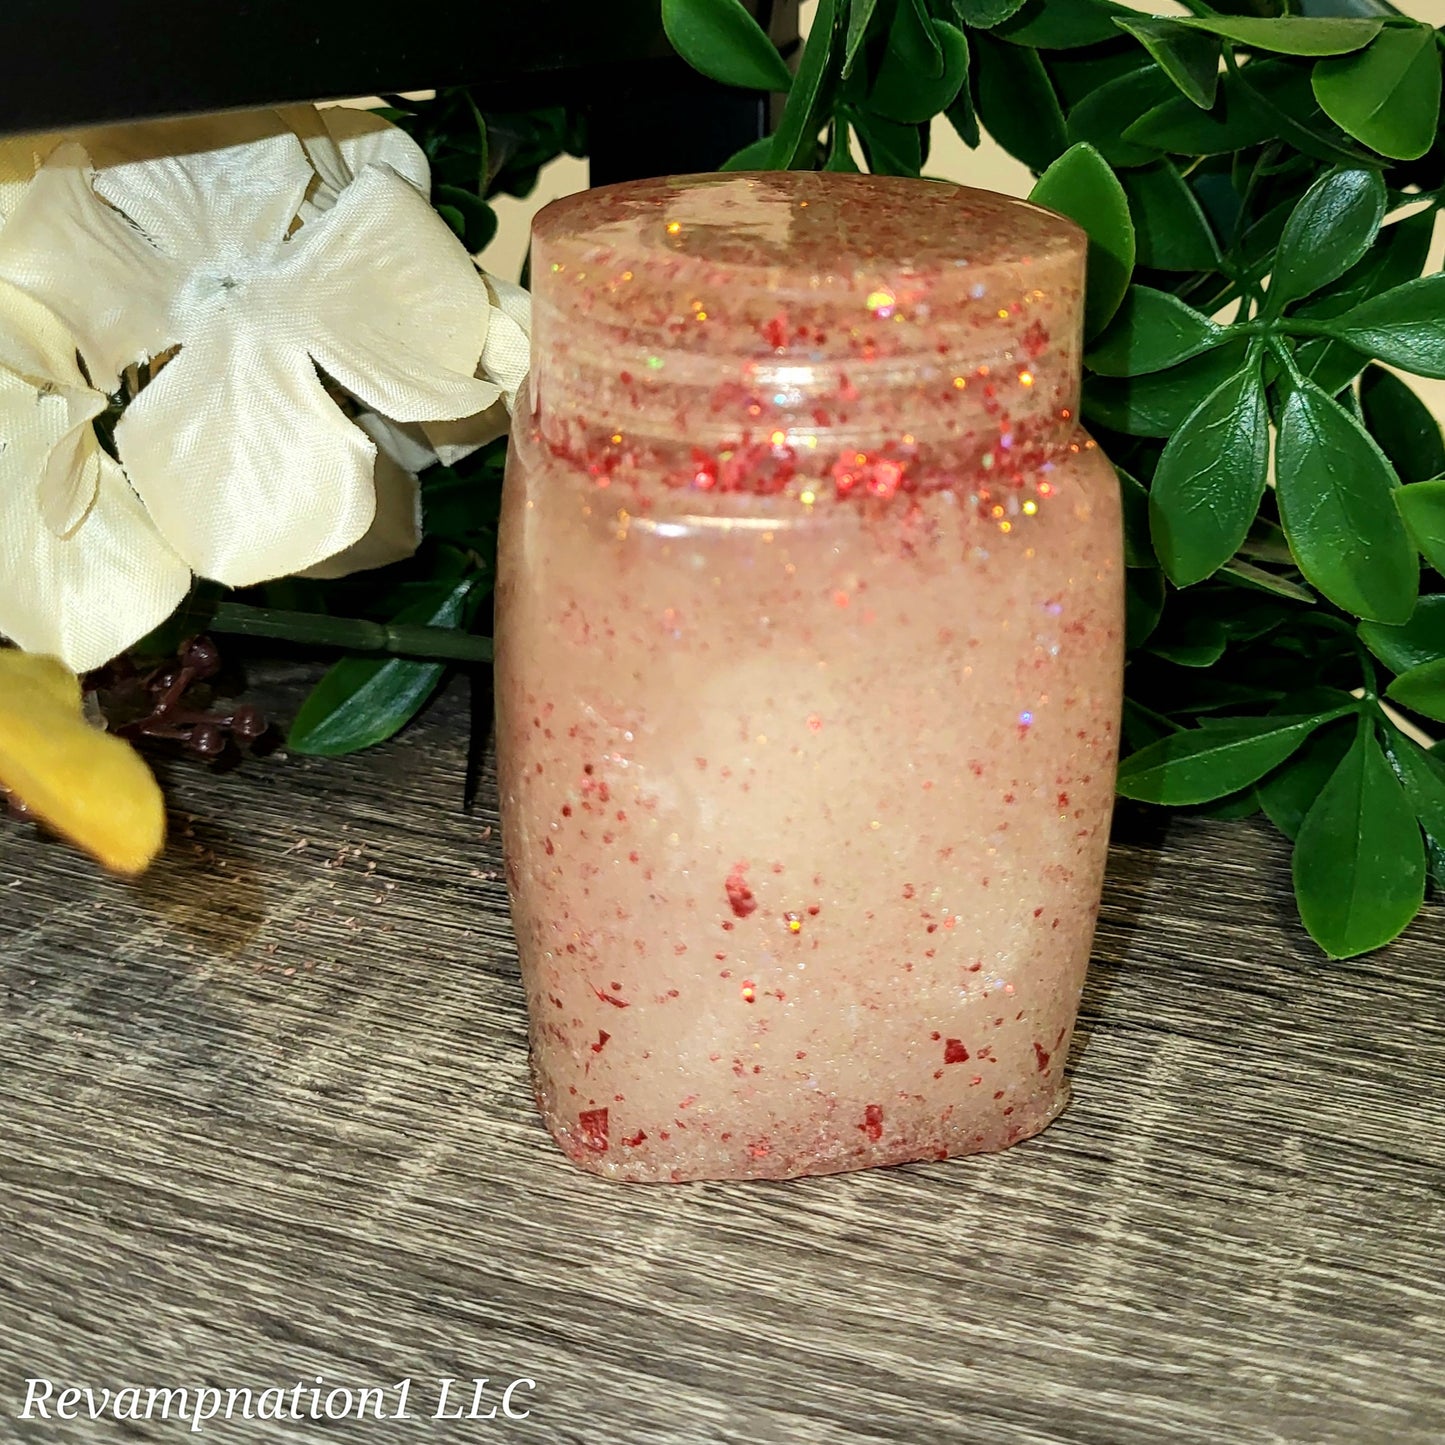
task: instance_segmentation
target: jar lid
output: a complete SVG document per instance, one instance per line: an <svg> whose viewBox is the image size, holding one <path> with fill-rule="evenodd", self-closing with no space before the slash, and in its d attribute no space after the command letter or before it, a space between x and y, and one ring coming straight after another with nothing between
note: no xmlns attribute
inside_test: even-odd
<svg viewBox="0 0 1445 1445"><path fill-rule="evenodd" d="M533 227L534 359L532 401L541 440L603 480L661 475L673 487L769 493L828 477L838 492L880 494L957 484L965 472L1023 475L1067 444L1077 425L1086 237L1074 223L1026 202L943 182L838 173L768 172L669 177L598 188L554 202L539 213Z"/></svg>

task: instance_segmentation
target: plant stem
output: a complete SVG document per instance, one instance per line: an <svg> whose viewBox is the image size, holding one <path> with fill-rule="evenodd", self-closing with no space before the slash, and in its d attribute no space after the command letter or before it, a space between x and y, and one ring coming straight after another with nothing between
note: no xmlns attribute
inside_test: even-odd
<svg viewBox="0 0 1445 1445"><path fill-rule="evenodd" d="M443 627L383 623L311 613L251 607L240 603L220 602L205 625L210 631L334 647L350 651L379 652L400 656L462 662L490 662L493 658L493 639Z"/></svg>

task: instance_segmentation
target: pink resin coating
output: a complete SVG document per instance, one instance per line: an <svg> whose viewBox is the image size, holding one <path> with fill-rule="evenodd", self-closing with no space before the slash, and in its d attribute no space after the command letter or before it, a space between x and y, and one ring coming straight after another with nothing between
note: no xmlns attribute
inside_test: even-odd
<svg viewBox="0 0 1445 1445"><path fill-rule="evenodd" d="M497 607L498 749L506 851L541 1113L568 1156L587 1169L626 1180L799 1175L997 1149L1042 1129L1067 1102L1064 1067L1097 912L1111 802L1122 672L1122 567L1117 484L1109 464L1076 428L1082 238L1068 223L1019 202L931 183L805 174L681 178L594 191L547 208L535 228L537 326L532 415L517 418L505 494Z"/></svg>

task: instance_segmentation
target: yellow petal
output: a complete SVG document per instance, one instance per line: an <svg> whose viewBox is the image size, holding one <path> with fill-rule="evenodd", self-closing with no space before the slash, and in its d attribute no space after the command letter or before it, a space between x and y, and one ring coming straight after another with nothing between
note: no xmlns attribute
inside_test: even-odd
<svg viewBox="0 0 1445 1445"><path fill-rule="evenodd" d="M127 743L88 724L82 715L80 686L75 675L56 659L0 649L0 781L51 827L117 873L138 874L159 854L165 839L165 814L162 793L150 769Z"/></svg>

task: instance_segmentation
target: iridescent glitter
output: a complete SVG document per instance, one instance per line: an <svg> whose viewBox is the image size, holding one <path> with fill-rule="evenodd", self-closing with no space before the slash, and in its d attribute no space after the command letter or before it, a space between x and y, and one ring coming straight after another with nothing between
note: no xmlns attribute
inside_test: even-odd
<svg viewBox="0 0 1445 1445"><path fill-rule="evenodd" d="M1076 428L1084 240L1073 227L1030 206L953 187L867 177L777 173L660 180L589 192L547 208L535 227L535 413L518 419L506 491L498 598L498 747L510 883L531 1021L534 1072L543 1118L573 1161L616 1178L645 1180L814 1173L1001 1148L1047 1125L1067 1099L1063 1068L1098 901L1117 733L1123 616L1118 504L1112 472Z"/></svg>

